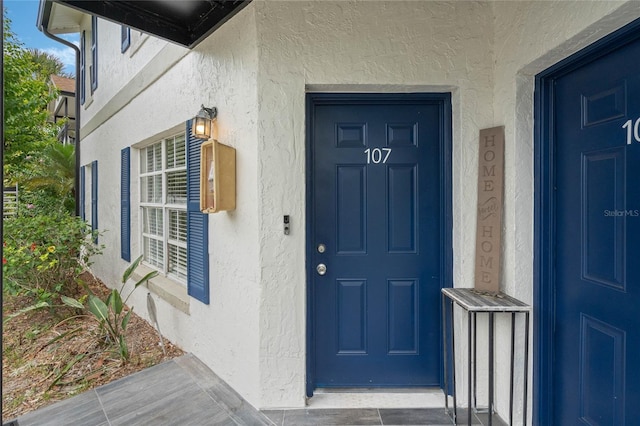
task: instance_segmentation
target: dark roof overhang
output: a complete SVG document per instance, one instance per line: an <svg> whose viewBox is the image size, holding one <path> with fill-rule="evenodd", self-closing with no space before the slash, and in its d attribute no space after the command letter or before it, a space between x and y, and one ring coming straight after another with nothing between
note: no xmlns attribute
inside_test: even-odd
<svg viewBox="0 0 640 426"><path fill-rule="evenodd" d="M250 0L151 0L133 1L111 0L41 0L41 10L38 25L48 27L53 2L54 3L67 6L81 12L97 16L153 35L192 49L252 1Z"/></svg>

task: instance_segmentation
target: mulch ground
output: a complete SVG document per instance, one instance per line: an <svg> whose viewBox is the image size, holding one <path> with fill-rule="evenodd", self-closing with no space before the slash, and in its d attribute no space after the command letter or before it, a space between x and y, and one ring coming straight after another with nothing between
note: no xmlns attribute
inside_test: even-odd
<svg viewBox="0 0 640 426"><path fill-rule="evenodd" d="M182 355L183 351L164 338L166 357L163 353L158 334L154 327L133 313L126 334L131 359L125 363L115 351L115 347L108 345L96 319L91 315L65 307L60 307L53 310L43 309L27 312L9 320L3 326L2 405L2 417L3 423L22 414L67 398L162 362ZM32 304L34 300L23 297L3 295L3 318ZM85 272L82 277L95 294L107 296L109 289L101 282ZM79 296L85 291L79 290Z"/></svg>

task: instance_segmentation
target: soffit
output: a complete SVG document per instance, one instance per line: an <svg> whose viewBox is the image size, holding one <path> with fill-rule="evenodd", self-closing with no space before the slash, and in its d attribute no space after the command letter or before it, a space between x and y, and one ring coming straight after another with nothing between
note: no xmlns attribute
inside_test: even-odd
<svg viewBox="0 0 640 426"><path fill-rule="evenodd" d="M252 0L153 0L131 1L103 0L41 0L41 11L38 26L44 26L52 33L78 32L83 14L94 15L153 35L189 48L193 48L248 4Z"/></svg>

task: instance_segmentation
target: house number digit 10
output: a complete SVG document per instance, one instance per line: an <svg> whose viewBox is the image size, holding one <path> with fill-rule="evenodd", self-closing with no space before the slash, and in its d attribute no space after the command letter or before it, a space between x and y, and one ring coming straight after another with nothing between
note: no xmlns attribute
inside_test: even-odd
<svg viewBox="0 0 640 426"><path fill-rule="evenodd" d="M627 145L630 145L632 143L632 139L640 143L640 118L637 118L634 124L632 119L626 121L622 128L627 130Z"/></svg>
<svg viewBox="0 0 640 426"><path fill-rule="evenodd" d="M372 164L370 163L378 164L380 163L385 164L387 161L392 151L392 148L375 148L373 149L366 149L364 152L367 158L367 164Z"/></svg>

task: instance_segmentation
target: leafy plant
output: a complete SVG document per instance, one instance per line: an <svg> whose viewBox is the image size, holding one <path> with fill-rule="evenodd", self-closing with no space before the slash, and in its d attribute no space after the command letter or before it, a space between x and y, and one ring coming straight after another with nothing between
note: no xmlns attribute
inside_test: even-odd
<svg viewBox="0 0 640 426"><path fill-rule="evenodd" d="M4 90L3 96L4 106L4 126L5 176L12 176L12 172L18 172L23 169L25 159L30 155L38 152L46 145L55 140L55 134L51 130L56 126L52 123L47 124L47 104L57 97L57 93L48 86L49 76L43 77L41 73L42 67L35 62L33 56L16 37L11 28L11 21L4 16L3 22Z"/></svg>
<svg viewBox="0 0 640 426"><path fill-rule="evenodd" d="M104 301L98 296L92 293L88 286L85 286L88 294L87 307L80 301L63 295L62 302L69 306L80 309L85 309L91 313L97 320L106 336L108 342L116 346L119 356L125 361L129 359L129 353L126 341L126 329L134 308L127 308L126 303L135 289L157 275L157 271L150 272L135 283L127 296L123 300L122 293L126 284L141 261L143 256L139 256L125 271L122 277L122 285L120 290L112 289Z"/></svg>
<svg viewBox="0 0 640 426"><path fill-rule="evenodd" d="M2 261L4 275L3 290L13 294L23 294L33 297L36 302L45 302L51 307L59 295L72 295L77 288L77 279L84 269L91 264L91 257L102 252L102 247L96 245L93 241L97 233L85 222L79 218L63 214L27 216L5 219L4 226L5 241Z"/></svg>
<svg viewBox="0 0 640 426"><path fill-rule="evenodd" d="M40 163L37 167L33 167L30 176L24 176L23 179L25 188L34 193L40 195L38 198L48 204L45 200L48 196L57 202L55 203L63 206L68 213L73 213L75 206L74 194L75 174L75 150L73 145L64 145L58 143L45 147L36 163ZM40 206L40 202L36 201L35 203L28 203L34 207Z"/></svg>
<svg viewBox="0 0 640 426"><path fill-rule="evenodd" d="M5 186L19 184L20 213L26 212L30 214L55 211L74 211L73 194L67 191L60 195L60 186L66 186L69 179L61 173L60 164L65 166L69 162L57 164L58 159L50 160L48 153L43 157L43 151L61 145L56 138L60 129L60 122L54 123L49 121L47 105L59 96L57 88L51 82L51 73L60 74L62 63L56 57L35 49L27 49L11 30L11 20L4 16L3 25L4 90L3 94L4 108L4 130L3 137ZM61 185L36 186L32 190L25 185L30 179L48 177L57 180Z"/></svg>

